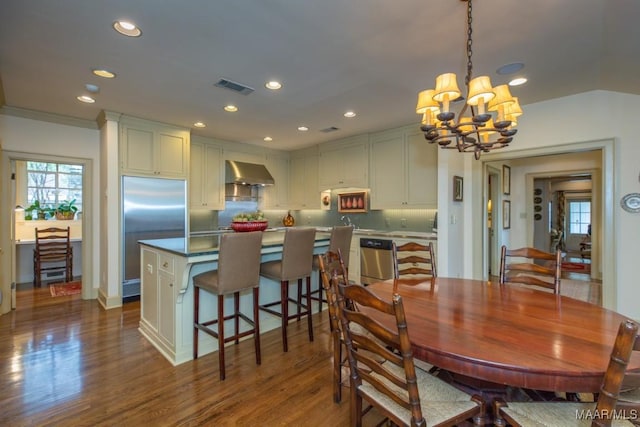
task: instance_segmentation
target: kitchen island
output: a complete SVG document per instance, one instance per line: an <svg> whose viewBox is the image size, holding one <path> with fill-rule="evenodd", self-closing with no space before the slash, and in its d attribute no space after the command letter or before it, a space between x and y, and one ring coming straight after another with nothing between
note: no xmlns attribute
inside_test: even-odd
<svg viewBox="0 0 640 427"><path fill-rule="evenodd" d="M140 241L141 259L141 315L139 330L174 366L193 359L193 276L208 270L217 269L219 243L219 234L194 236L189 238L175 238ZM281 259L284 230L275 230L263 233L261 262ZM280 299L280 284L261 277L260 288L260 302ZM214 318L217 311L217 298L207 293L203 293L200 298L201 318ZM199 345L199 356L218 350L218 341L202 333ZM260 312L261 333L280 327L280 319L267 313ZM316 232L314 254L325 253L329 244L329 234L325 232ZM251 313L252 297L249 291L241 294L241 308L243 312ZM225 301L225 312L232 312L233 299L228 297ZM311 280L317 280L314 273Z"/></svg>

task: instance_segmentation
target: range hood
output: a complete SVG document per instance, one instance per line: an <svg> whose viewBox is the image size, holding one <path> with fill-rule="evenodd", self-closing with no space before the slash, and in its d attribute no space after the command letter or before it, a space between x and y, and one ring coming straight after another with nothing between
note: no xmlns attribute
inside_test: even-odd
<svg viewBox="0 0 640 427"><path fill-rule="evenodd" d="M257 164L228 160L226 162L226 168L225 183L230 184L255 185L263 186L268 185L274 185L275 181L265 166L261 164Z"/></svg>

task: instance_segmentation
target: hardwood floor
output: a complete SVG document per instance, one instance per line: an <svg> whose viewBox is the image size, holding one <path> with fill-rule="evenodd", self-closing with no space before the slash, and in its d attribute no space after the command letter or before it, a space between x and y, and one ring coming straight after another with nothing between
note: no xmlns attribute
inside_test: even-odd
<svg viewBox="0 0 640 427"><path fill-rule="evenodd" d="M289 353L282 353L279 329L262 334L262 365L256 366L252 339L227 347L227 380L219 382L217 352L173 368L138 332L139 302L126 303L123 308L104 311L96 301L83 301L79 295L52 298L47 287L39 289L18 291L17 310L0 317L0 425L22 426L43 425L132 426L151 425L158 426L241 425L264 426L347 426L349 422L348 388L344 391L341 405L332 402L330 338L327 313L314 316L314 342L309 344L305 322L292 322L289 329ZM379 414L372 411L365 416L366 425L373 425L380 421Z"/></svg>

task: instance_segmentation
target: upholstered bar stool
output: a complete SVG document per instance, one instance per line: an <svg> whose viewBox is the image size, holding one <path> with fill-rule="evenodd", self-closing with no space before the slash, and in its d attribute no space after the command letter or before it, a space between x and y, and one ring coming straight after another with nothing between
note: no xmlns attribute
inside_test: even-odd
<svg viewBox="0 0 640 427"><path fill-rule="evenodd" d="M353 226L349 225L350 226L334 226L331 231L329 248L328 249L329 252L337 253L340 251L344 263L348 271L350 248L353 232ZM311 291L311 299L318 302L318 312L322 312L323 303L327 303L326 295L323 296L322 275L317 257L314 256L312 270L318 270L318 289ZM304 298L306 295L302 295Z"/></svg>
<svg viewBox="0 0 640 427"><path fill-rule="evenodd" d="M220 238L219 254L217 270L208 271L194 276L194 323L193 356L196 360L198 356L198 331L202 331L212 336L218 340L219 352L219 368L221 381L225 379L225 343L235 340L237 345L240 338L253 334L254 338L256 359L257 365L261 363L260 347L259 308L259 298L260 264L262 240L262 231L233 233L222 234ZM217 295L217 319L202 322L199 318L199 305L200 289ZM253 289L253 321L240 311L240 292L249 289ZM234 294L234 314L224 316L224 295ZM235 332L233 336L225 337L224 330L224 321L234 319ZM240 318L252 328L239 333ZM217 324L217 331L208 327Z"/></svg>
<svg viewBox="0 0 640 427"><path fill-rule="evenodd" d="M281 317L282 323L282 331L283 351L288 352L287 333L287 327L289 320L307 315L309 340L313 342L313 328L312 324L310 291L313 249L315 238L315 228L288 228L285 232L282 255L282 259L280 260L266 262L261 264L260 271L261 276L280 282L281 290L281 296L280 300L260 305L260 309L271 314ZM302 279L306 279L306 304L298 303L298 299L289 298L289 281L298 280L298 295L302 294ZM289 314L289 302L296 304L296 314ZM275 305L280 305L280 311L272 309Z"/></svg>

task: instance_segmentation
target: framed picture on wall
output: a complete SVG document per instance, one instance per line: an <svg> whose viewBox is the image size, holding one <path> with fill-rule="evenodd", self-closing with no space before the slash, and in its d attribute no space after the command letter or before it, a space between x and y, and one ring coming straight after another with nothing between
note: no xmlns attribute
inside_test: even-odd
<svg viewBox="0 0 640 427"><path fill-rule="evenodd" d="M510 209L511 211L510 205L510 201L508 200L504 200L503 203L503 213L502 211L503 217L503 229L510 229Z"/></svg>
<svg viewBox="0 0 640 427"><path fill-rule="evenodd" d="M503 165L502 170L502 174L503 194L506 195L510 195L510 180L511 176L510 171L510 167L506 165Z"/></svg>
<svg viewBox="0 0 640 427"><path fill-rule="evenodd" d="M454 176L453 179L453 201L463 201L463 178L459 176Z"/></svg>

